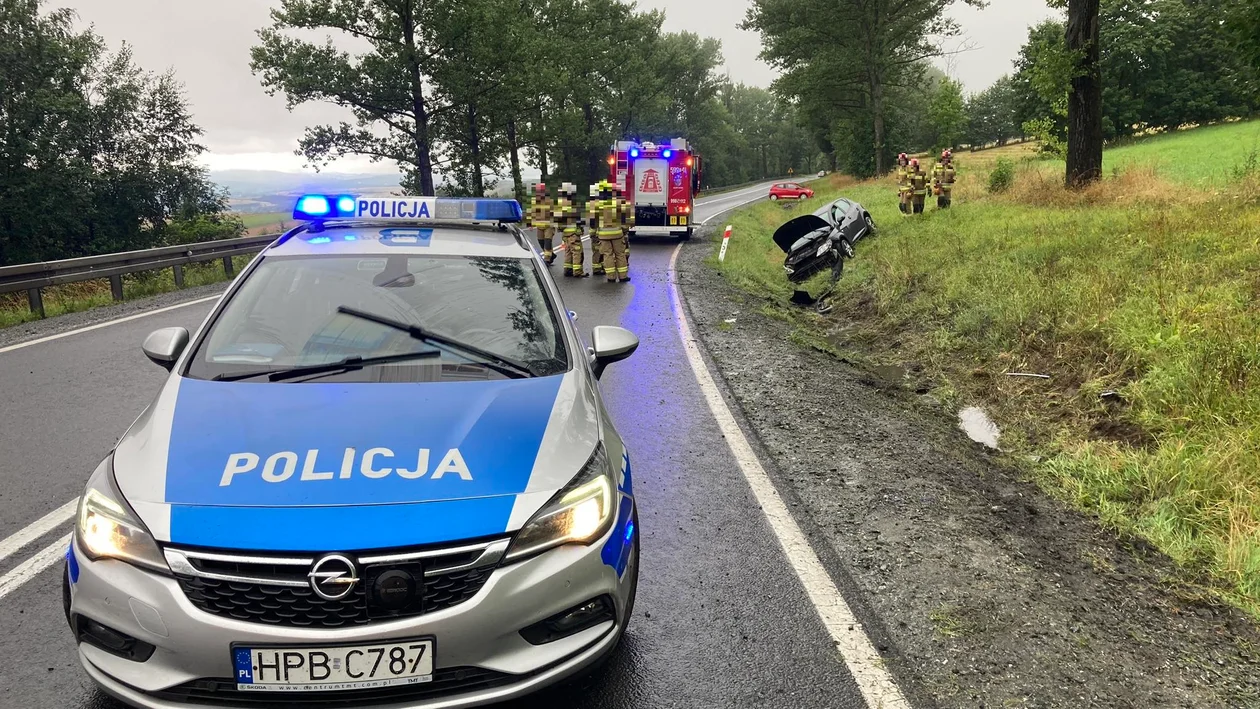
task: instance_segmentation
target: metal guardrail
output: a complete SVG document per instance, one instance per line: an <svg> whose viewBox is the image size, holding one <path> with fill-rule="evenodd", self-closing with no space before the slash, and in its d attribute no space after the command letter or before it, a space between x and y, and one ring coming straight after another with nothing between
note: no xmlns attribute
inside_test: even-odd
<svg viewBox="0 0 1260 709"><path fill-rule="evenodd" d="M41 290L46 287L68 283L109 278L113 299L120 302L123 298L122 275L172 267L176 286L182 288L184 284L183 265L222 259L225 275L233 276L232 257L260 251L275 240L280 234L270 234L85 257L0 267L0 294L26 291L31 312L45 318Z"/></svg>

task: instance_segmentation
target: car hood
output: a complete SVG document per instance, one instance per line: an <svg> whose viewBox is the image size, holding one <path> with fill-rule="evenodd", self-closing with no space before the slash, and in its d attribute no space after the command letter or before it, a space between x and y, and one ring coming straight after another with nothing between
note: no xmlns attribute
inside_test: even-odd
<svg viewBox="0 0 1260 709"><path fill-rule="evenodd" d="M824 219L814 214L807 214L795 218L787 222L778 228L772 237L774 242L785 254L790 253L793 245L801 238L819 229L828 229L831 225Z"/></svg>
<svg viewBox="0 0 1260 709"><path fill-rule="evenodd" d="M512 380L405 383L297 383L217 382L171 376L154 402L121 440L114 454L114 471L121 492L159 541L219 548L322 551L382 548L447 542L515 531L580 470L601 438L594 390L577 371L563 375Z"/></svg>

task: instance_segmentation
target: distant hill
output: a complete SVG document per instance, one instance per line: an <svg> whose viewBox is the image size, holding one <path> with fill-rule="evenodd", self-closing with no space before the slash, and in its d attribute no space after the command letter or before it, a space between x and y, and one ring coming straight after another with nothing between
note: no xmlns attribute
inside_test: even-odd
<svg viewBox="0 0 1260 709"><path fill-rule="evenodd" d="M261 213L291 210L295 196L311 192L328 193L351 192L361 194L385 194L399 189L400 176L396 174L299 173L259 170L223 170L210 172L210 179L228 190L232 210L243 213Z"/></svg>
<svg viewBox="0 0 1260 709"><path fill-rule="evenodd" d="M229 190L231 210L245 214L265 214L290 211L297 196L312 193L343 193L381 195L399 192L400 176L395 174L299 173L259 170L221 170L210 172L210 178L216 183ZM501 181L492 192L494 196L512 196L511 181ZM524 178L528 184L538 180L538 173L527 171Z"/></svg>

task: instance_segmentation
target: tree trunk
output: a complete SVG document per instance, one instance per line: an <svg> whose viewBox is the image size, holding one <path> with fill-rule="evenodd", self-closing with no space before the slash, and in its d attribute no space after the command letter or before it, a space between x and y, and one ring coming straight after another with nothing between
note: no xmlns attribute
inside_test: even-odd
<svg viewBox="0 0 1260 709"><path fill-rule="evenodd" d="M595 117L592 103L586 102L583 107L585 121L586 141L586 158L585 162L586 176L584 182L591 185L599 179L600 171L599 167L603 160L602 151L597 150L594 144L595 126Z"/></svg>
<svg viewBox="0 0 1260 709"><path fill-rule="evenodd" d="M518 202L524 203L526 192L521 170L518 139L516 129L516 123L514 119L508 121L506 134L508 143L510 167L514 194Z"/></svg>
<svg viewBox="0 0 1260 709"><path fill-rule="evenodd" d="M875 176L881 176L886 172L884 163L885 155L884 139L885 135L884 100L884 89L881 78L873 70L870 75L871 89L871 105L873 118Z"/></svg>
<svg viewBox="0 0 1260 709"><path fill-rule="evenodd" d="M475 197L484 197L484 183L481 160L480 145L476 106L475 102L470 102L467 110L470 147L470 194Z"/></svg>
<svg viewBox="0 0 1260 709"><path fill-rule="evenodd" d="M1071 83L1068 108L1068 141L1066 161L1066 183L1069 188L1083 187L1101 178L1103 153L1102 110L1102 85L1100 67L1099 18L1100 0L1069 0L1066 38L1067 50L1078 57Z"/></svg>
<svg viewBox="0 0 1260 709"><path fill-rule="evenodd" d="M421 196L435 196L430 149L428 116L423 93L423 85L418 54L415 42L415 30L414 7L413 0L405 0L401 16L402 25L407 54L407 64L410 75L412 108L414 115L414 128L413 137L416 151L415 162L419 191Z"/></svg>

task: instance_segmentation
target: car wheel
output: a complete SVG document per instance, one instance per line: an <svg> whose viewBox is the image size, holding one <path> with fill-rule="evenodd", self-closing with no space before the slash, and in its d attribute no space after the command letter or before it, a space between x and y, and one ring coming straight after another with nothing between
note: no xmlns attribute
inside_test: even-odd
<svg viewBox="0 0 1260 709"><path fill-rule="evenodd" d="M779 199L778 195L774 194L770 194L770 200L772 201L776 201Z"/></svg>
<svg viewBox="0 0 1260 709"><path fill-rule="evenodd" d="M841 239L841 248L846 258L850 258L850 259L855 257L855 252L853 247L847 239Z"/></svg>
<svg viewBox="0 0 1260 709"><path fill-rule="evenodd" d="M689 228L681 235L680 240L684 241L688 241L692 238L693 234L693 229Z"/></svg>
<svg viewBox="0 0 1260 709"><path fill-rule="evenodd" d="M803 193L798 196L798 200L804 201L806 198L808 196Z"/></svg>
<svg viewBox="0 0 1260 709"><path fill-rule="evenodd" d="M871 216L867 213L868 214L864 214L864 220L866 224L868 234L874 234L877 230L875 225Z"/></svg>

